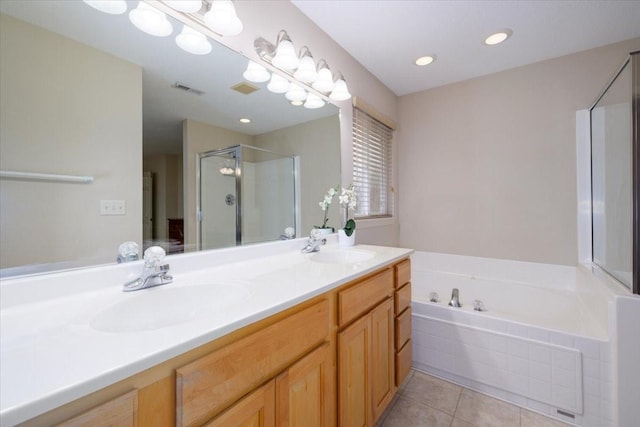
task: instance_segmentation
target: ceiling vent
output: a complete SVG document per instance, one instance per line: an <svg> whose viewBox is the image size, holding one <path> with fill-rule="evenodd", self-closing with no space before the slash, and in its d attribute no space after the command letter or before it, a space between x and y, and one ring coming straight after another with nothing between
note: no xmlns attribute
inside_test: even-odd
<svg viewBox="0 0 640 427"><path fill-rule="evenodd" d="M241 82L231 87L231 89L241 93L247 95L256 91L260 89L259 88L250 84L246 82Z"/></svg>
<svg viewBox="0 0 640 427"><path fill-rule="evenodd" d="M174 88L190 93L200 96L205 94L205 92L188 86L182 83L178 82L176 82L173 86Z"/></svg>

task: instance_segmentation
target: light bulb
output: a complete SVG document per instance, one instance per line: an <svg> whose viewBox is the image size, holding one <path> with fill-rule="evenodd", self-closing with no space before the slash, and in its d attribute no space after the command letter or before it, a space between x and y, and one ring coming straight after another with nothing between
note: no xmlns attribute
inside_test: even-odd
<svg viewBox="0 0 640 427"><path fill-rule="evenodd" d="M137 7L129 13L129 18L136 27L142 31L151 35L162 37L170 35L172 33L173 29L165 14L142 1L140 1Z"/></svg>
<svg viewBox="0 0 640 427"><path fill-rule="evenodd" d="M276 48L275 56L272 60L272 64L277 67L284 70L293 70L297 68L300 62L296 54L295 49L292 43L288 38L287 35L285 39L284 37L278 44Z"/></svg>
<svg viewBox="0 0 640 427"><path fill-rule="evenodd" d="M281 76L277 74L273 73L270 81L266 88L273 93L284 93L289 90L290 84L288 80Z"/></svg>
<svg viewBox="0 0 640 427"><path fill-rule="evenodd" d="M185 24L182 31L176 38L176 42L179 47L188 52L193 54L200 55L208 54L212 50L212 46L204 35L186 25Z"/></svg>
<svg viewBox="0 0 640 427"><path fill-rule="evenodd" d="M313 83L312 87L316 90L324 93L332 91L334 87L333 77L330 70L326 67L322 67L318 72L318 76L317 80Z"/></svg>
<svg viewBox="0 0 640 427"><path fill-rule="evenodd" d="M254 62L250 60L248 64L247 68L243 74L244 78L249 81L259 83L267 81L271 78L271 75L267 69L261 65Z"/></svg>
<svg viewBox="0 0 640 427"><path fill-rule="evenodd" d="M437 59L436 55L426 55L428 56L423 56L418 58L415 60L415 64L419 66L424 66L428 65L432 63Z"/></svg>
<svg viewBox="0 0 640 427"><path fill-rule="evenodd" d="M302 82L308 83L312 83L317 79L318 75L315 62L310 55L304 55L301 60L298 67L294 74L294 78Z"/></svg>
<svg viewBox="0 0 640 427"><path fill-rule="evenodd" d="M335 83L334 89L329 96L330 99L334 101L343 101L351 98L351 95L348 90L345 80L343 78L339 78Z"/></svg>
<svg viewBox="0 0 640 427"><path fill-rule="evenodd" d="M195 13L199 11L202 7L202 0L166 0L163 2L172 8L181 12L188 13Z"/></svg>
<svg viewBox="0 0 640 427"><path fill-rule="evenodd" d="M297 84L293 83L291 83L289 90L286 92L285 97L290 101L304 101L307 97L307 93L302 87Z"/></svg>
<svg viewBox="0 0 640 427"><path fill-rule="evenodd" d="M320 97L312 93L309 93L306 100L304 104L304 107L310 109L315 109L323 107L325 103Z"/></svg>
<svg viewBox="0 0 640 427"><path fill-rule="evenodd" d="M204 19L208 26L215 32L224 36L233 36L239 34L243 28L243 24L237 16L232 0L214 0L209 11L204 15Z"/></svg>
<svg viewBox="0 0 640 427"><path fill-rule="evenodd" d="M124 13L127 9L127 5L125 0L83 0L86 4L102 12L115 15Z"/></svg>
<svg viewBox="0 0 640 427"><path fill-rule="evenodd" d="M509 29L505 29L503 30L492 34L485 39L484 43L487 45L495 45L503 42L510 37L513 33L513 31Z"/></svg>

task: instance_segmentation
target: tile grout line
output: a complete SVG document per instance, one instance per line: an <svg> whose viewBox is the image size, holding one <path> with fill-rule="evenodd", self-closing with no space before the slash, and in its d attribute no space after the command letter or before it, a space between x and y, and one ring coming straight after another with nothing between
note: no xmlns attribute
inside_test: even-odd
<svg viewBox="0 0 640 427"><path fill-rule="evenodd" d="M460 388L460 392L457 399L456 404L456 406L453 412L453 413L452 426L453 424L453 423L456 418L457 413L459 404L465 387L459 386Z"/></svg>

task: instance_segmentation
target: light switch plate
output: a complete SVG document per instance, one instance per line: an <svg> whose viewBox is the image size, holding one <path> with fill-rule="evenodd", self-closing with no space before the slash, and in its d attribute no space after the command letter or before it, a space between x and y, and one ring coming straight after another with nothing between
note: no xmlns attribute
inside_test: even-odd
<svg viewBox="0 0 640 427"><path fill-rule="evenodd" d="M100 215L126 215L126 200L100 200Z"/></svg>

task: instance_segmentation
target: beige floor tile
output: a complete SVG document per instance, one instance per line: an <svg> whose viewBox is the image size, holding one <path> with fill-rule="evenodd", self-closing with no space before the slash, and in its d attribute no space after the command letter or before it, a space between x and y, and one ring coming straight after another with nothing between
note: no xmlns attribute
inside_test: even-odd
<svg viewBox="0 0 640 427"><path fill-rule="evenodd" d="M454 414L462 388L456 385L421 372L416 371L402 392L402 396L413 400L419 403L426 404L434 408L445 412L452 415Z"/></svg>
<svg viewBox="0 0 640 427"><path fill-rule="evenodd" d="M450 427L452 420L452 416L446 413L404 397L402 395L396 402L391 410L387 415L382 424L383 427Z"/></svg>
<svg viewBox="0 0 640 427"><path fill-rule="evenodd" d="M452 427L474 427L474 425L466 421L462 420L458 418L454 418L452 423L451 426Z"/></svg>
<svg viewBox="0 0 640 427"><path fill-rule="evenodd" d="M569 424L564 423L560 421L552 419L534 412L525 409L521 409L521 427L560 427L569 426Z"/></svg>
<svg viewBox="0 0 640 427"><path fill-rule="evenodd" d="M480 427L516 427L520 426L520 408L502 401L493 398L467 389L463 389L455 414L455 417L471 423L475 426Z"/></svg>

